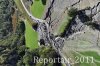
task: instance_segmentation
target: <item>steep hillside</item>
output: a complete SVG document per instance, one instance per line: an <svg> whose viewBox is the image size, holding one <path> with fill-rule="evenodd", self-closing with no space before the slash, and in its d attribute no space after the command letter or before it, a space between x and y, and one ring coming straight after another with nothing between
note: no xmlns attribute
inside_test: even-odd
<svg viewBox="0 0 100 66"><path fill-rule="evenodd" d="M67 18L67 13L70 8L73 7L78 8L76 9L81 10L89 7L93 8L99 1L100 0L49 0L47 1L48 5L47 3L46 8L44 19L46 19L48 21L51 28L52 33L57 34L57 33L59 30L59 26L63 26L61 24L63 23L64 24L68 17Z"/></svg>
<svg viewBox="0 0 100 66"><path fill-rule="evenodd" d="M97 60L94 55L94 53L98 53L96 55L98 55L99 54L100 57L100 51L99 52L100 48L100 1L98 0L49 0L48 3L46 10L46 12L44 18L45 19L47 20L49 25L50 25L51 32L56 36L59 36L64 38L65 40L64 46L62 50L62 52L66 58L70 58L73 60L70 60L71 64L74 66L98 66L100 65L99 63L100 59L98 62ZM89 53L85 56L90 56L90 52L91 54L93 53L92 57L94 57L95 58L94 61L93 65L92 63L88 64L90 63L84 63L82 64L81 62L77 63L75 61L76 56L80 57L84 57L86 51L87 52ZM76 8L77 10L77 11L75 10ZM58 30L60 29L61 31ZM69 18L70 17L72 18ZM61 32L63 33L60 33ZM81 54L82 53L84 54Z"/></svg>
<svg viewBox="0 0 100 66"><path fill-rule="evenodd" d="M16 10L16 6L13 0L0 0L0 66L16 66L16 65L19 59L20 61L21 57L22 54L22 56L26 53L20 53L24 51L25 40L24 35L25 27L23 27L24 22L20 21L19 21L18 17L17 17L15 12ZM19 50L21 46L22 50ZM18 12L17 15L19 15Z"/></svg>

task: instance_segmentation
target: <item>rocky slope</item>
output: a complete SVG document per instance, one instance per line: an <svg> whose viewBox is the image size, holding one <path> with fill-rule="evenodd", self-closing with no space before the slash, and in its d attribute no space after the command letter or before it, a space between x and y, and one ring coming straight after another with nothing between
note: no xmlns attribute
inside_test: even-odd
<svg viewBox="0 0 100 66"><path fill-rule="evenodd" d="M49 21L49 23L51 27L51 31L54 33L56 31L56 27L57 29L61 23L62 21L63 23L64 16L65 18L67 14L65 13L67 12L69 8L74 7L78 9L79 10L86 9L84 8L92 7L90 8L96 7L97 3L98 5L99 0L87 0L89 1L85 0L51 0L47 1L47 4L46 11L44 19L47 19L45 20ZM88 10L87 13L89 13Z"/></svg>
<svg viewBox="0 0 100 66"><path fill-rule="evenodd" d="M98 0L49 0L48 3L49 3L46 9L47 10L45 15L44 19L46 19L51 28L51 32L54 33L55 33L57 29L63 21L63 20L67 14L67 11L71 8L73 7L78 9L77 13L70 22L70 24L68 28L69 29L65 29L65 42L62 52L66 58L72 58L74 57L74 54L71 52L75 52L75 54L78 50L80 52L89 51L93 51L98 53L99 54L100 54L100 50L99 52L100 46L100 31L99 33L100 29L100 1ZM90 66L93 66L95 65L98 66L100 65L94 63L94 64ZM73 59L73 60L71 62L75 60ZM77 64L75 65L77 66Z"/></svg>

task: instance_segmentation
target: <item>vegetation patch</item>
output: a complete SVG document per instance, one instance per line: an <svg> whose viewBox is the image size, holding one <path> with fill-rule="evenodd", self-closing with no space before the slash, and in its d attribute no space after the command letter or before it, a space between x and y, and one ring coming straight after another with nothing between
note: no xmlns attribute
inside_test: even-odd
<svg viewBox="0 0 100 66"><path fill-rule="evenodd" d="M62 35L60 34L64 33L65 30L67 25L69 25L70 21L70 20L73 18L68 16L67 16L65 21L64 19L64 21L61 25L58 31L58 35Z"/></svg>
<svg viewBox="0 0 100 66"><path fill-rule="evenodd" d="M67 13L66 19L64 19L64 21L61 25L59 29L58 34L59 35L62 37L64 37L64 35L69 26L70 26L72 18L75 16L76 16L77 12L77 9L75 8L70 8Z"/></svg>
<svg viewBox="0 0 100 66"><path fill-rule="evenodd" d="M30 48L31 49L39 48L38 47L38 34L32 27L31 25L30 27L30 25L26 20L25 24L26 28L25 35L26 43L26 47Z"/></svg>
<svg viewBox="0 0 100 66"><path fill-rule="evenodd" d="M60 62L59 64L57 60L56 59L54 64L53 62L51 63L48 61L46 62L45 64L43 60L40 61L42 62L34 62L34 58L37 57L38 59L36 60L40 59L45 59L46 58L48 60L49 58L54 59L55 58L59 58L57 57L61 58L52 47L46 47L42 46L38 48L30 51L31 50L26 50L26 52L24 56L23 57L23 62L25 65L26 66L32 66L30 65L39 66L62 66Z"/></svg>
<svg viewBox="0 0 100 66"><path fill-rule="evenodd" d="M18 8L21 12L21 13L25 14L26 13L22 5L20 0L14 0Z"/></svg>
<svg viewBox="0 0 100 66"><path fill-rule="evenodd" d="M77 13L77 8L72 8L74 7L70 8L68 11L68 15L71 17L74 17Z"/></svg>
<svg viewBox="0 0 100 66"><path fill-rule="evenodd" d="M44 5L45 3L42 0L34 0L33 3L30 9L31 9L31 11L34 16L38 18L41 18L43 14L45 8L45 5ZM45 1L45 2L47 2ZM43 3L44 3L44 4Z"/></svg>
<svg viewBox="0 0 100 66"><path fill-rule="evenodd" d="M90 56L99 61L100 61L100 55L96 52L92 51L89 51L85 52L80 52L81 54L86 56Z"/></svg>
<svg viewBox="0 0 100 66"><path fill-rule="evenodd" d="M72 52L74 56L74 57L78 57L79 59L78 58L79 62L80 63L76 63L75 65L84 66L95 66L93 65L99 66L100 63L96 61L100 61L100 55L97 54L99 53L92 51L87 51L85 52L77 52L80 54L78 54L74 52ZM92 59L90 58L89 57L93 57L93 62L95 63L92 63ZM84 57L88 57L90 59L87 60L86 58ZM80 62L80 60L83 61L85 62ZM88 61L90 63L87 63L87 61ZM84 58L85 59L82 58L83 56Z"/></svg>

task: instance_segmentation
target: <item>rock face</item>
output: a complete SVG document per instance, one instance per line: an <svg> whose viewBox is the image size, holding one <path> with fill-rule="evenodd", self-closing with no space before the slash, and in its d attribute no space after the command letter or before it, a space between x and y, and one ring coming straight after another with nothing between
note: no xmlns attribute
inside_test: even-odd
<svg viewBox="0 0 100 66"><path fill-rule="evenodd" d="M73 18L69 27L67 31L66 29L66 35L67 37L72 34L80 31L84 30L84 29L86 25L83 24L89 20L89 17L86 15L84 9L83 11L79 11L77 15Z"/></svg>
<svg viewBox="0 0 100 66"><path fill-rule="evenodd" d="M100 2L95 6L94 7L92 10L93 18L92 16L93 22L97 22L100 23Z"/></svg>
<svg viewBox="0 0 100 66"><path fill-rule="evenodd" d="M38 33L39 37L39 40L43 40L44 44L46 45L50 44L50 41L48 35L50 34L48 32L50 31L48 31L45 23L39 23L38 28L37 30L39 34ZM40 43L41 43L41 42L40 41Z"/></svg>
<svg viewBox="0 0 100 66"><path fill-rule="evenodd" d="M79 11L78 13L74 18L72 21L73 22L69 25L72 25L70 26L68 31L66 33L67 37L69 33L70 34L80 31L82 31L85 27L84 23L88 22L90 19L90 23L93 23L100 24L100 2L98 2L98 3L93 6L95 7L90 8L92 7Z"/></svg>

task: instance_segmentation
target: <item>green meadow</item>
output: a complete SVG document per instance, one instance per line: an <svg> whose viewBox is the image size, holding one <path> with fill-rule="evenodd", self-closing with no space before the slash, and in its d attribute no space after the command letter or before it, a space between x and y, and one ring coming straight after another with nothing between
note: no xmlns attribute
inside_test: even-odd
<svg viewBox="0 0 100 66"><path fill-rule="evenodd" d="M26 29L25 34L26 43L26 47L27 47L31 49L39 48L38 47L38 34L32 27L28 22L25 22Z"/></svg>
<svg viewBox="0 0 100 66"><path fill-rule="evenodd" d="M34 0L33 4L30 8L31 11L34 16L38 18L41 18L44 12L45 6L46 5L43 5L41 0Z"/></svg>

